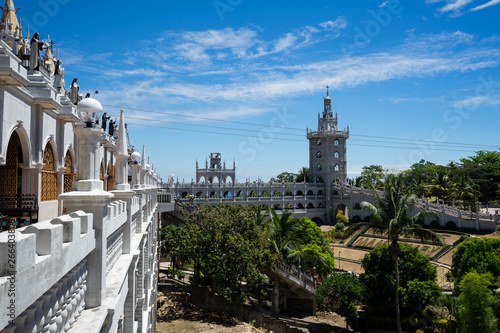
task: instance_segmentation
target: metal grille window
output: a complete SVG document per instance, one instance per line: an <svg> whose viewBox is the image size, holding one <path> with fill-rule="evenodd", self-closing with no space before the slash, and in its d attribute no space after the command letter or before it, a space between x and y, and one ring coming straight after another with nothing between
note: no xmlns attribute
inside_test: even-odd
<svg viewBox="0 0 500 333"><path fill-rule="evenodd" d="M64 184L64 192L68 192L72 191L72 184L75 179L76 174L72 173L73 167L73 163L71 155L69 151L68 151L65 158L65 163Z"/></svg>
<svg viewBox="0 0 500 333"><path fill-rule="evenodd" d="M53 150L51 144L47 144L44 153L43 158L43 162L41 186L41 201L57 200L57 174L55 170L55 162Z"/></svg>
<svg viewBox="0 0 500 333"><path fill-rule="evenodd" d="M6 158L6 163L4 166L0 166L0 195L17 195L18 169L18 155L20 143L18 135L14 132L12 136L9 141Z"/></svg>
<svg viewBox="0 0 500 333"><path fill-rule="evenodd" d="M115 183L115 167L111 163L108 165L107 178L107 191L112 191Z"/></svg>

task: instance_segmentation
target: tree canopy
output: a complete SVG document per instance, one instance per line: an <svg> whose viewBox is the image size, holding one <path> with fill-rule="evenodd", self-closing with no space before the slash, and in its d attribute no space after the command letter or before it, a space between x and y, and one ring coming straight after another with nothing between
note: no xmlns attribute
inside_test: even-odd
<svg viewBox="0 0 500 333"><path fill-rule="evenodd" d="M466 274L472 271L474 271L480 274L485 273L489 273L494 277L500 277L500 239L490 238L469 238L462 242L453 253L452 266L452 274L458 284Z"/></svg>

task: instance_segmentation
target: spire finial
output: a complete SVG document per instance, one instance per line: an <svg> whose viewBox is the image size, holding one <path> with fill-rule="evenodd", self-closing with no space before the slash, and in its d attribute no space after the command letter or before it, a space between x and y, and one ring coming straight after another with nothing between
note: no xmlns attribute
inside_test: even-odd
<svg viewBox="0 0 500 333"><path fill-rule="evenodd" d="M329 96L329 86L328 85L326 86L327 90L327 96Z"/></svg>

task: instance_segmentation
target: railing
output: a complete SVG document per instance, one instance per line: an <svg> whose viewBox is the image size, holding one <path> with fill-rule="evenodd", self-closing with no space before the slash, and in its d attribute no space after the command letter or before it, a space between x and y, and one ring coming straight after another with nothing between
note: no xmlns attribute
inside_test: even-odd
<svg viewBox="0 0 500 333"><path fill-rule="evenodd" d="M34 194L22 194L20 195L0 195L0 214L10 219L14 219L16 220L20 219L27 220L29 217L29 223L37 222L38 218L38 205L37 196Z"/></svg>
<svg viewBox="0 0 500 333"><path fill-rule="evenodd" d="M274 272L287 278L288 279L296 280L296 282L304 288L309 290L315 293L316 287L316 283L314 278L304 273L299 269L294 266L289 266L284 260L280 259L275 262L277 267L274 270Z"/></svg>

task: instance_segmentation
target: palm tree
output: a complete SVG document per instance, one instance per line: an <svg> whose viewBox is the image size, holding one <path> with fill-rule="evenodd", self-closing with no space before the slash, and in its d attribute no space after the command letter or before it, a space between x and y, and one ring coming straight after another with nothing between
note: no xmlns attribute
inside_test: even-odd
<svg viewBox="0 0 500 333"><path fill-rule="evenodd" d="M443 199L444 200L448 193L451 186L451 183L449 175L449 171L444 167L439 167L433 175L432 174L431 183L427 186L430 192L437 195L439 199Z"/></svg>
<svg viewBox="0 0 500 333"><path fill-rule="evenodd" d="M460 200L461 204L464 209L466 208L465 201L468 197L470 200L474 200L480 193L478 190L479 186L472 181L466 174L461 174L457 179L452 185L451 192L453 198Z"/></svg>
<svg viewBox="0 0 500 333"><path fill-rule="evenodd" d="M310 171L309 167L302 167L296 176L296 182L309 182L310 180Z"/></svg>
<svg viewBox="0 0 500 333"><path fill-rule="evenodd" d="M280 253L285 260L289 259L294 250L299 250L303 244L303 240L307 237L307 232L302 227L300 221L292 217L290 212L285 210L281 216L278 215L274 209L270 209L271 216L267 223L267 230L269 234L272 248L276 253Z"/></svg>
<svg viewBox="0 0 500 333"><path fill-rule="evenodd" d="M432 216L439 219L439 215L430 211L423 210L413 215L416 201L416 195L403 192L404 179L402 174L397 175L389 174L384 181L384 191L382 197L374 192L376 206L366 202L362 202L361 206L371 212L370 218L370 222L360 222L353 225L347 230L348 234L365 227L371 227L380 232L387 232L388 241L395 266L395 278L396 282L395 293L397 328L401 333L400 305L399 298L399 245L398 241L401 236L411 236L420 238L422 241L427 240L435 243L442 244L442 240L440 236L430 230L422 228L425 218Z"/></svg>

